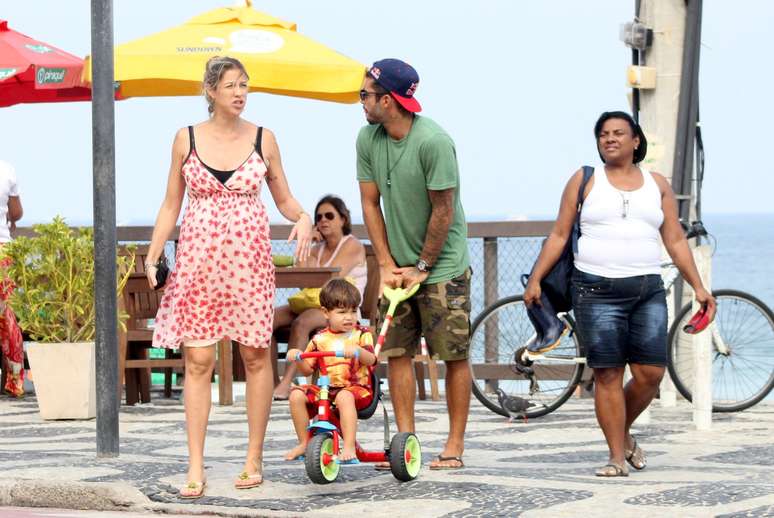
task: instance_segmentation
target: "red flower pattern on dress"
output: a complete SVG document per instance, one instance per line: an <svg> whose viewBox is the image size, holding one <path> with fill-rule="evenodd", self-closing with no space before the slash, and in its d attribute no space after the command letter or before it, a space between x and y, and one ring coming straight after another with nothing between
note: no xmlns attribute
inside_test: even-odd
<svg viewBox="0 0 774 518"><path fill-rule="evenodd" d="M0 307L0 346L7 365L0 366L4 369L10 366L3 391L14 397L21 397L25 394L23 388L24 372L23 365L24 359L22 334L13 312L7 304L9 298L16 286L12 279L8 275L8 269L11 264L10 258L4 258L0 263Z"/></svg>
<svg viewBox="0 0 774 518"><path fill-rule="evenodd" d="M175 271L171 273L157 314L153 339L153 347L178 348L184 339L219 339L227 337L246 346L268 347L271 340L275 291L274 266L271 257L270 229L266 210L260 197L261 186L268 168L255 150L224 184L205 168L194 147L181 169L187 186L189 202L181 225Z"/></svg>

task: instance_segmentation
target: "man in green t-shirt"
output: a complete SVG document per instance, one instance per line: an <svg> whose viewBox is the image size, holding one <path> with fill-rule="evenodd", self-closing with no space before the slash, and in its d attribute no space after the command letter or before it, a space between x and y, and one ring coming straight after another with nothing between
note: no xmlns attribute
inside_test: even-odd
<svg viewBox="0 0 774 518"><path fill-rule="evenodd" d="M458 469L463 467L464 434L469 410L471 387L471 374L467 359L470 339L470 270L467 243L467 227L460 199L460 183L454 143L447 133L431 119L415 114L422 109L414 96L419 80L417 73L410 65L395 59L384 59L375 63L368 71L360 98L369 125L361 129L357 139L357 176L360 186L363 215L379 265L382 285L410 287L417 283L422 284L416 295L399 306L382 350L389 363L389 387L399 431L414 432L415 383L412 362L423 335L431 357L446 362L446 397L450 423L450 430L444 449L430 465L430 469ZM387 305L383 300L379 312L384 315Z"/></svg>

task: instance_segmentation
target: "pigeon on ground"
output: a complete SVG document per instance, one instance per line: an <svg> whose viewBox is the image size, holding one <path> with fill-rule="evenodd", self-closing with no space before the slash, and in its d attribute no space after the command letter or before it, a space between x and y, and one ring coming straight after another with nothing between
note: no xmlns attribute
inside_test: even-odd
<svg viewBox="0 0 774 518"><path fill-rule="evenodd" d="M526 399L516 396L511 396L505 393L502 389L498 388L496 391L498 397L498 401L501 407L509 414L511 423L516 417L520 417L526 420L526 413L527 409L535 405Z"/></svg>

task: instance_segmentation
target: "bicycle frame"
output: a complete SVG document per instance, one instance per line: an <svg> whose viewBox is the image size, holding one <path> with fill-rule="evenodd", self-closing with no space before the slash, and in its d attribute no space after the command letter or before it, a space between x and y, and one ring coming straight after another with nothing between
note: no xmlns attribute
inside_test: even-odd
<svg viewBox="0 0 774 518"><path fill-rule="evenodd" d="M552 354L552 350L541 354L536 354L530 353L525 350L525 355L528 360L533 361L547 359L559 363L563 363L572 364L577 363L586 365L586 357L561 355ZM524 347L528 347L533 342L537 339L537 333L533 333L531 337L525 342ZM560 319L567 313L559 313L558 315Z"/></svg>

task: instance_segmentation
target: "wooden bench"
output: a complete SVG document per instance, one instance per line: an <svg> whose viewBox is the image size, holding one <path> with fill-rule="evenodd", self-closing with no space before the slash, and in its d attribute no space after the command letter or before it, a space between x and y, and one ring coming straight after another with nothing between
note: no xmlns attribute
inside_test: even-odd
<svg viewBox="0 0 774 518"><path fill-rule="evenodd" d="M165 349L165 359L147 358L147 350L151 347L153 330L148 321L155 318L164 290L153 290L148 285L144 266L148 251L148 245L140 245L135 248L135 262L134 269L119 299L119 309L128 314L125 331L119 328L119 379L126 379L126 404L133 404L139 401L150 402L150 374L152 369L162 369L165 375L164 392L165 397L171 397L171 381L173 369L184 370L184 359L179 350ZM219 377L219 405L233 405L233 375L231 357L231 340L223 339L217 345L217 355L216 372ZM127 248L123 246L118 253L128 253ZM119 387L119 400L120 396L121 383Z"/></svg>

